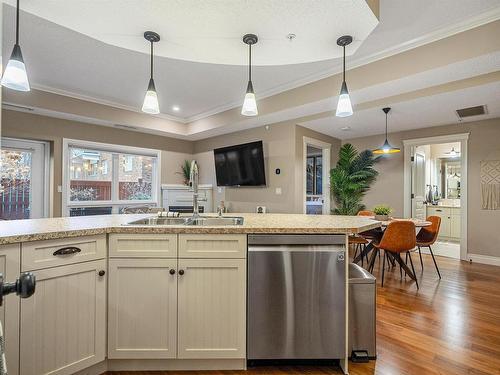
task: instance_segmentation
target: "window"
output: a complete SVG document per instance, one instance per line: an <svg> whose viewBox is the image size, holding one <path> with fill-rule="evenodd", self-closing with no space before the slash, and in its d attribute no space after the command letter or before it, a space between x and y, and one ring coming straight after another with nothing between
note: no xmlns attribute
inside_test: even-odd
<svg viewBox="0 0 500 375"><path fill-rule="evenodd" d="M158 206L159 188L159 151L155 150L82 141L64 139L64 158L63 162L66 167L64 177L63 200L64 212L70 216L83 216L116 213L120 213L124 207L149 205L150 206Z"/></svg>

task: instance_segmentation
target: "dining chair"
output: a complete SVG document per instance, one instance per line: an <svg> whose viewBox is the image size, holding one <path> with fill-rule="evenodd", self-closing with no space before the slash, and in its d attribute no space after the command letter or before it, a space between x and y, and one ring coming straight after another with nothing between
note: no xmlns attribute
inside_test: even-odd
<svg viewBox="0 0 500 375"><path fill-rule="evenodd" d="M389 223L379 243L373 243L376 251L384 250L384 254L382 264L382 279L381 284L383 287L384 281L386 260L387 252L391 256L399 263L416 283L417 289L419 289L418 282L414 268L412 258L410 252L416 247L415 225L412 221L400 220ZM407 253L412 268L411 272L403 261L400 254L404 252Z"/></svg>
<svg viewBox="0 0 500 375"><path fill-rule="evenodd" d="M430 226L424 227L420 230L416 237L416 243L419 253L422 270L423 270L423 264L421 252L421 247L427 247L429 250L431 255L437 272L440 279L441 277L439 269L433 253L431 245L434 244L438 237L441 221L441 217L437 216L429 216L426 220L432 223Z"/></svg>
<svg viewBox="0 0 500 375"><path fill-rule="evenodd" d="M353 235L349 236L349 244L354 246L354 252L353 259L355 259L357 255L358 251L363 251L369 242L374 236L369 232L364 232L357 235ZM374 216L374 213L372 211L362 210L357 213L357 216ZM365 258L361 257L361 264L364 265L364 259ZM368 257L366 254L366 259L368 263Z"/></svg>

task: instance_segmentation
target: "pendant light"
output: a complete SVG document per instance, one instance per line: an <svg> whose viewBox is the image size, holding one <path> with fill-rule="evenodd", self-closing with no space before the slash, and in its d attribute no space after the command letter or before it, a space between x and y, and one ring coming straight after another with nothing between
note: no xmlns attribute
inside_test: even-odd
<svg viewBox="0 0 500 375"><path fill-rule="evenodd" d="M27 92L30 91L30 85L29 83L25 65L19 43L19 0L17 0L16 17L16 39L14 47L1 81L1 85L14 90Z"/></svg>
<svg viewBox="0 0 500 375"><path fill-rule="evenodd" d="M353 39L352 36L346 35L337 39L337 44L343 48L343 80L338 101L336 112L336 117L347 117L352 115L353 111L351 102L345 78L345 70L346 66L345 59L346 54L345 51L345 47L351 43Z"/></svg>
<svg viewBox="0 0 500 375"><path fill-rule="evenodd" d="M246 92L241 112L242 115L247 116L254 116L258 115L258 111L257 106L256 99L251 78L251 59L252 45L256 44L258 40L257 36L253 34L247 34L243 36L243 42L249 46L249 78Z"/></svg>
<svg viewBox="0 0 500 375"><path fill-rule="evenodd" d="M385 126L386 124L385 131L385 141L381 148L379 148L373 151L374 154L386 154L399 153L401 150L398 148L394 147L388 142L388 138L387 136L388 132L387 130L387 126L388 120L387 122L388 113L391 109L390 107L386 107L382 109L385 114Z"/></svg>
<svg viewBox="0 0 500 375"><path fill-rule="evenodd" d="M150 42L150 78L147 90L145 96L142 108L143 112L151 114L159 114L160 112L157 94L155 87L153 76L153 56L154 58L153 49L153 43L159 42L160 37L157 33L150 31L146 31L144 34L144 38Z"/></svg>

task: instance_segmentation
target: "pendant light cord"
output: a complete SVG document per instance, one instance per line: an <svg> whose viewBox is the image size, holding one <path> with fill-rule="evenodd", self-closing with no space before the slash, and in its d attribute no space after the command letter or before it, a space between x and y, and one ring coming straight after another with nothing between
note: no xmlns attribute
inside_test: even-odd
<svg viewBox="0 0 500 375"><path fill-rule="evenodd" d="M343 47L343 82L345 82L345 70L346 64L345 59L346 55L345 50L345 44Z"/></svg>
<svg viewBox="0 0 500 375"><path fill-rule="evenodd" d="M388 113L384 114L386 115L386 119L385 123L386 121L385 127L386 141L387 139L388 123Z"/></svg>
<svg viewBox="0 0 500 375"><path fill-rule="evenodd" d="M252 44L249 44L249 80L251 83L251 60L252 48Z"/></svg>
<svg viewBox="0 0 500 375"><path fill-rule="evenodd" d="M20 44L19 43L19 9L19 0L17 0L16 17L16 45Z"/></svg>
<svg viewBox="0 0 500 375"><path fill-rule="evenodd" d="M151 79L153 79L153 41L150 41L151 47L150 46L151 54L151 60L150 65L151 65L150 69L151 73Z"/></svg>

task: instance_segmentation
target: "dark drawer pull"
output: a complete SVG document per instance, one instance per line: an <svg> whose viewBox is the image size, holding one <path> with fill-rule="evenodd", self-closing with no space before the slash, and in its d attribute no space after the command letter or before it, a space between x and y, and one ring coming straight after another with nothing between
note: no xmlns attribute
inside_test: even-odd
<svg viewBox="0 0 500 375"><path fill-rule="evenodd" d="M436 212L442 212L442 210L440 209L436 209Z"/></svg>
<svg viewBox="0 0 500 375"><path fill-rule="evenodd" d="M81 249L77 247L69 246L71 247L65 247L57 250L52 254L55 256L59 256L75 254L81 252Z"/></svg>

